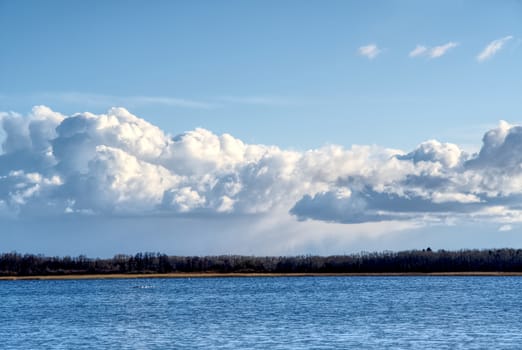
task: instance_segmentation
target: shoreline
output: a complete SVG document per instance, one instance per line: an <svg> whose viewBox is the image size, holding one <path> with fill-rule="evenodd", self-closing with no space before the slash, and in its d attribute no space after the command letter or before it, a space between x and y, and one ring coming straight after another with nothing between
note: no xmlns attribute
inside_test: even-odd
<svg viewBox="0 0 522 350"><path fill-rule="evenodd" d="M434 276L447 277L471 277L482 276L487 277L518 276L522 276L522 272L435 272L431 273L167 273L163 274L159 273L113 274L82 274L60 275L11 276L0 276L0 281L25 280L76 280L99 279L138 279L185 278L237 278L260 277L424 277Z"/></svg>

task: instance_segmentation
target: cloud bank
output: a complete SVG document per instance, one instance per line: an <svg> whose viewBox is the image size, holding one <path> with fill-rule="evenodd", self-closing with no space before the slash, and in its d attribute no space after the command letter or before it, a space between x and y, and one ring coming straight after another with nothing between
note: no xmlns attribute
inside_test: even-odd
<svg viewBox="0 0 522 350"><path fill-rule="evenodd" d="M3 138L0 160L0 216L17 218L49 216L175 216L204 217L266 215L283 212L288 218L347 224L387 221L428 223L446 220L485 220L508 225L522 220L522 127L502 122L484 135L482 149L476 154L467 154L456 145L432 140L424 142L410 152L374 146L354 146L348 148L332 145L304 152L284 150L274 146L247 144L229 134L217 135L205 129L197 129L173 136L122 108L112 108L105 114L83 113L67 116L38 105L26 116L13 113L0 113Z"/></svg>

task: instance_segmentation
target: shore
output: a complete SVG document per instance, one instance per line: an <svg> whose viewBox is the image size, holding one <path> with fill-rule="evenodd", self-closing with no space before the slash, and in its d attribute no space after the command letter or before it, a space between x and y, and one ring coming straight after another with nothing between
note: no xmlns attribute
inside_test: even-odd
<svg viewBox="0 0 522 350"><path fill-rule="evenodd" d="M26 276L0 276L0 280L75 280L98 279L135 279L158 278L231 278L254 277L374 277L413 276L508 276L522 276L522 272L436 272L432 273L170 273L162 274L158 273L144 274L86 274L80 275L76 274L66 275L48 275Z"/></svg>

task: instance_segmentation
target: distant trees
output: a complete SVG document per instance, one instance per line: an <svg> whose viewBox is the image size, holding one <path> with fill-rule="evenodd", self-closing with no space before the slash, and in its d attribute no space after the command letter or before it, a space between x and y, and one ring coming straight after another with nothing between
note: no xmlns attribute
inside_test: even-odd
<svg viewBox="0 0 522 350"><path fill-rule="evenodd" d="M14 252L0 254L0 276L62 275L69 274L160 273L183 272L247 273L251 272L262 273L419 273L442 272L522 272L522 249L512 249L468 250L450 251L440 250L434 251L429 249L394 252L390 251L330 256L315 256L309 255L282 257L262 257L231 255L213 256L168 256L164 254L147 252L130 255L119 254L110 259L92 259L82 255L75 257L49 257L41 255L21 254Z"/></svg>

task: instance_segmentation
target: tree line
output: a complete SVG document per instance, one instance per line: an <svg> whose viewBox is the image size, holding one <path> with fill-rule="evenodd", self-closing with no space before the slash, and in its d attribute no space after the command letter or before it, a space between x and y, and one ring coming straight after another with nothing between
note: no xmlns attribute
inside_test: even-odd
<svg viewBox="0 0 522 350"><path fill-rule="evenodd" d="M449 251L443 250L433 251L429 248L421 250L369 252L345 255L325 256L304 255L300 256L268 256L264 257L232 255L210 256L170 256L158 253L138 253L134 255L116 255L111 258L89 258L82 255L75 257L50 257L42 255L22 254L14 252L0 254L0 276L64 275L73 274L181 273L355 273L421 273L444 272L522 272L522 249L498 249Z"/></svg>

